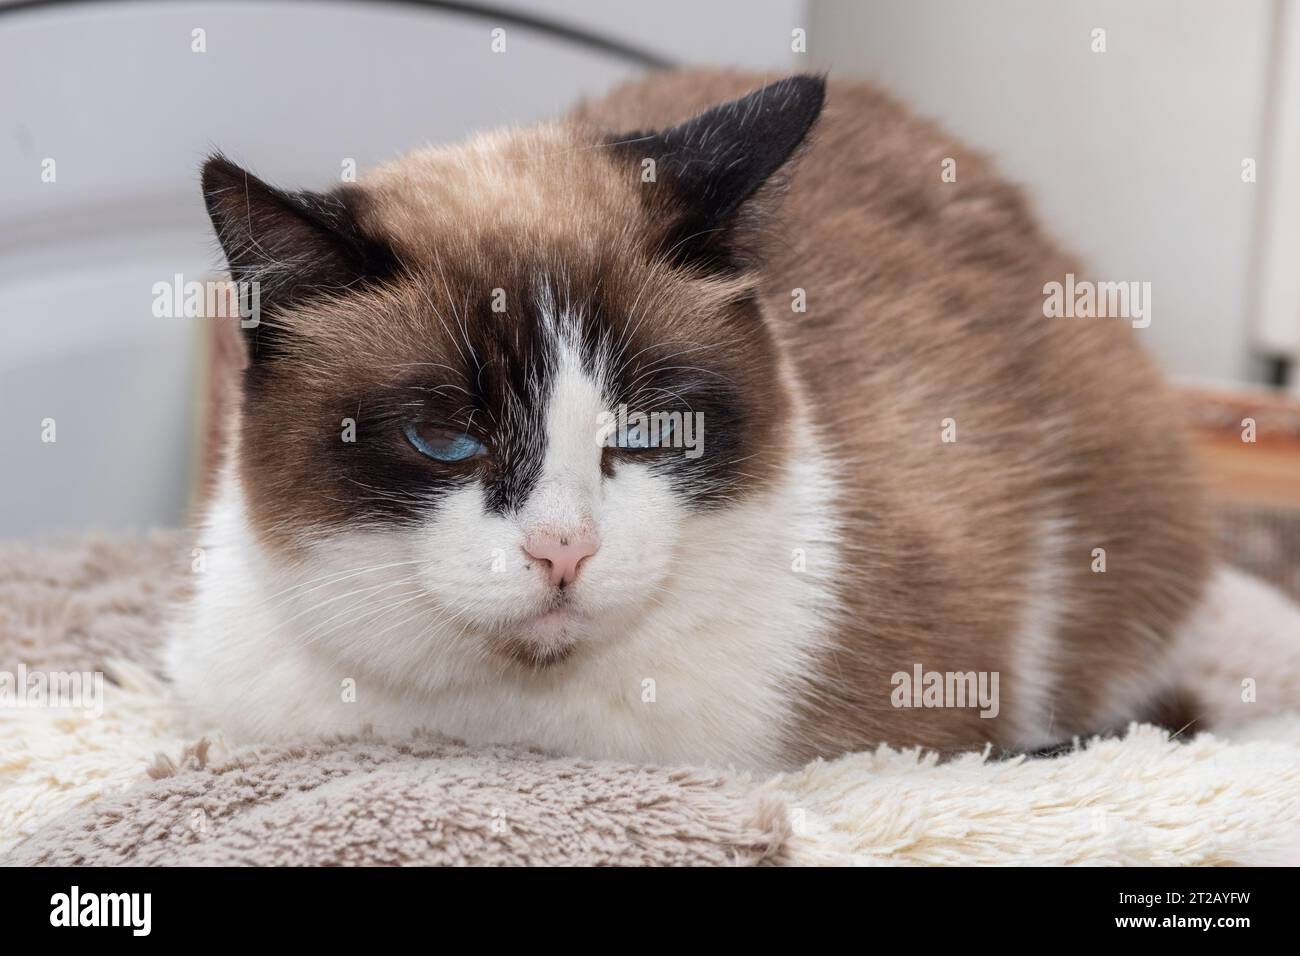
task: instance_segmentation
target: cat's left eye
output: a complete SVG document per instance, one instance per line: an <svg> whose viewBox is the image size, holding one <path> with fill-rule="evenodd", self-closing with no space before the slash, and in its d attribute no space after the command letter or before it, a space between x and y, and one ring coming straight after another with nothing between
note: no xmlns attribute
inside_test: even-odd
<svg viewBox="0 0 1300 956"><path fill-rule="evenodd" d="M638 450L669 446L674 429L671 419L666 418L652 426L649 422L638 423L627 428L619 444L623 448Z"/></svg>
<svg viewBox="0 0 1300 956"><path fill-rule="evenodd" d="M407 439L416 450L428 457L441 462L452 463L465 461L486 453L486 447L481 441L466 433L419 423L411 423L405 427L404 432Z"/></svg>

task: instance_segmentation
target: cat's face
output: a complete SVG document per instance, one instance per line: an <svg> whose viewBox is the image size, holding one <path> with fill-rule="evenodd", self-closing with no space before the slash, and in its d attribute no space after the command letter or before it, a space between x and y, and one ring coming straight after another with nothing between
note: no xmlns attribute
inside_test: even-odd
<svg viewBox="0 0 1300 956"><path fill-rule="evenodd" d="M259 324L251 330L238 460L250 520L272 552L317 574L389 566L387 596L403 601L430 640L474 641L488 653L534 666L561 661L585 640L616 634L627 621L668 600L684 539L768 483L783 459L785 402L777 349L759 309L753 268L755 195L800 142L821 106L820 81L798 78L663 133L613 137L560 125L479 139L463 147L415 154L333 194L284 194L217 157L205 167L204 192L235 278L261 282Z"/></svg>

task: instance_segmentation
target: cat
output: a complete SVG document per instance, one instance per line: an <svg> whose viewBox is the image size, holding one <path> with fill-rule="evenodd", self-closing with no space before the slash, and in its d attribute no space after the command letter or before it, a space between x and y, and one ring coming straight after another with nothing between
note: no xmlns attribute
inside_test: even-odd
<svg viewBox="0 0 1300 956"><path fill-rule="evenodd" d="M1208 575L1205 508L1174 404L1126 321L1046 316L1044 287L1080 270L1041 233L1021 195L985 161L863 82L698 70L648 74L558 120L413 153L325 193L279 190L217 153L204 166L201 187L232 278L260 288L259 321L247 322L241 406L200 540L207 566L165 652L172 681L196 718L240 740L428 729L476 744L513 744L600 759L778 768L887 743L952 753L974 748L1033 751L1159 713L1179 693L1170 676L1171 648Z"/></svg>

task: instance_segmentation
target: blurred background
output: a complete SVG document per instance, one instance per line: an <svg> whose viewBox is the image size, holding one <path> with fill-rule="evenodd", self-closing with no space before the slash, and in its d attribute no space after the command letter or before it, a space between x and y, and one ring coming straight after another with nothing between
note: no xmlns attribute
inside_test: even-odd
<svg viewBox="0 0 1300 956"><path fill-rule="evenodd" d="M352 160L359 173L414 146L457 139L471 130L558 114L575 100L661 62L743 65L773 74L817 68L870 78L995 158L1006 175L1027 188L1046 227L1104 280L1152 282L1153 321L1143 340L1177 381L1250 403L1300 387L1292 371L1300 349L1300 181L1300 125L1300 14L1290 0L761 0L618 2L593 0L500 0L499 4L348 2L0 2L0 310L0 537L180 524L194 493L201 452L211 334L204 320L153 316L154 283L205 278L220 265L197 187L198 164L216 147L276 184L327 188ZM1279 461L1276 481L1300 485L1293 458ZM56 421L57 442L41 441L45 419ZM1212 412L1229 424L1241 415L1233 405ZM493 52L493 30L504 30L505 51Z"/></svg>

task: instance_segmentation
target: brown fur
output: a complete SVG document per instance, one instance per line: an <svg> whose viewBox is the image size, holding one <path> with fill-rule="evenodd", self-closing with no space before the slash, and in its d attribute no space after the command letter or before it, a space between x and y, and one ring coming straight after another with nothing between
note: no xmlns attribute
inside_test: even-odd
<svg viewBox="0 0 1300 956"><path fill-rule="evenodd" d="M1205 579L1207 560L1202 501L1188 462L1181 425L1162 383L1123 319L1045 319L1043 285L1078 269L1039 232L1020 193L997 178L986 162L864 84L832 81L813 141L795 168L764 282L766 315L797 366L813 412L837 460L849 555L839 580L847 609L838 643L790 739L793 758L858 749L884 741L954 749L1013 739L1018 680L1007 642L1021 624L1026 582L1035 572L1034 527L1050 513L1071 520L1059 597L1066 609L1050 694L1060 736L1086 732L1111 719L1106 694L1116 680L1147 682L1153 695L1160 689L1159 661ZM638 81L579 111L580 119L612 129L665 126L763 84L754 74L693 73ZM1001 670L1003 716L985 721L972 710L893 710L888 676L916 662L931 670ZM940 182L940 162L957 158L958 182ZM940 443L941 420L956 419L958 442ZM807 290L807 313L792 313L791 289ZM1091 551L1106 548L1108 572L1092 573Z"/></svg>

